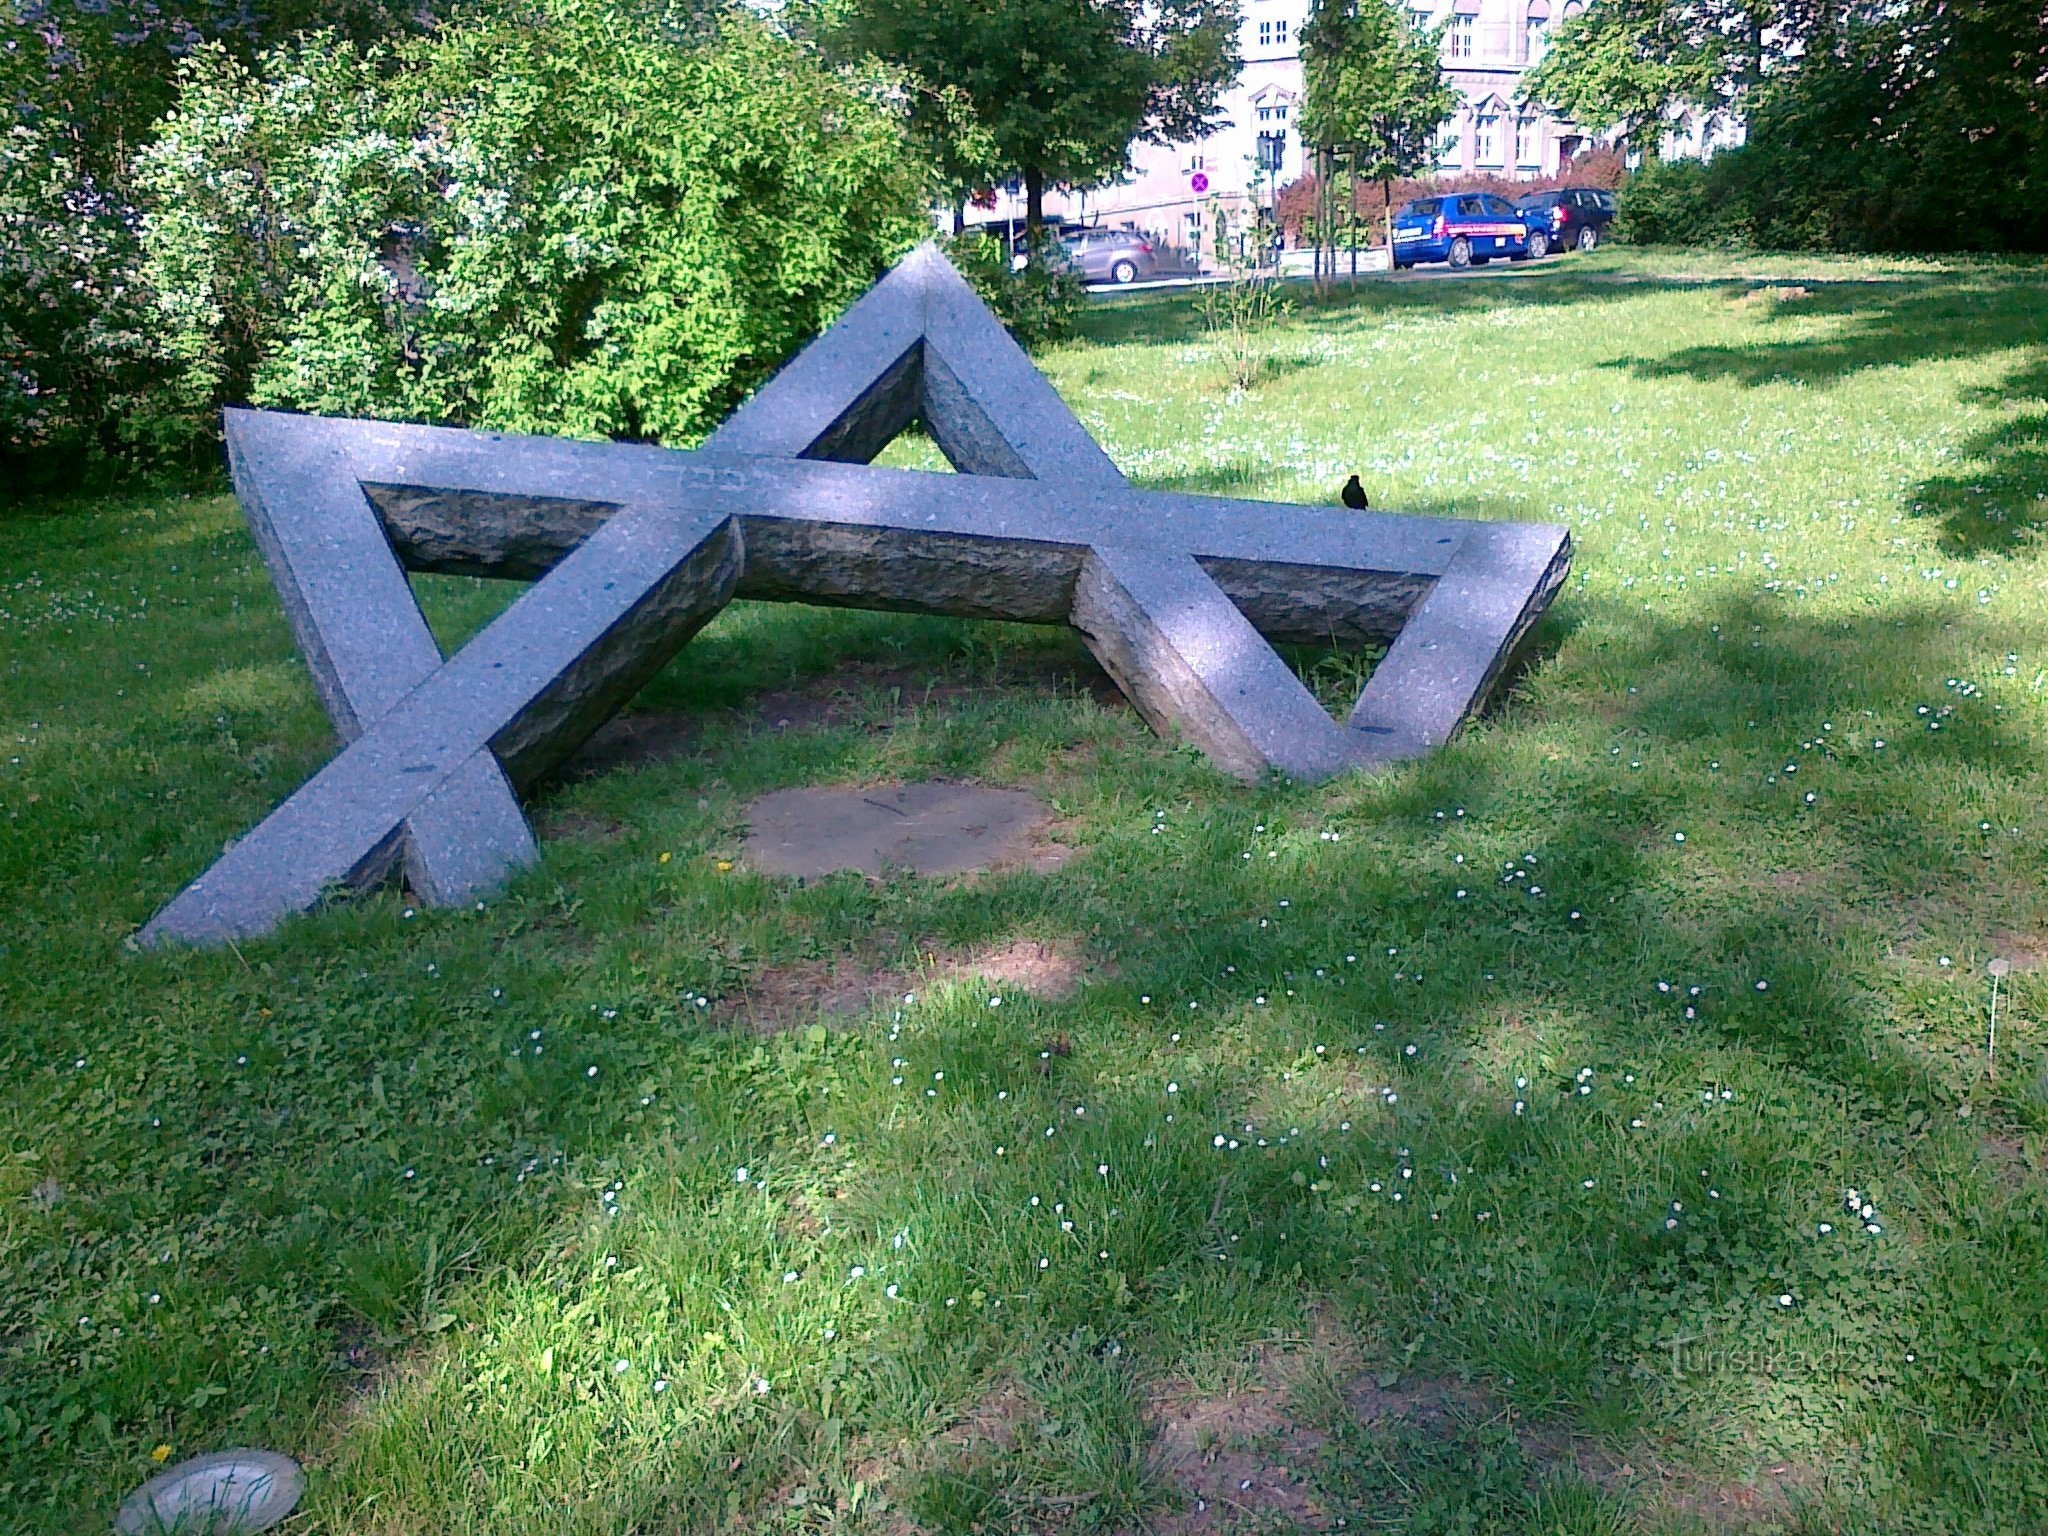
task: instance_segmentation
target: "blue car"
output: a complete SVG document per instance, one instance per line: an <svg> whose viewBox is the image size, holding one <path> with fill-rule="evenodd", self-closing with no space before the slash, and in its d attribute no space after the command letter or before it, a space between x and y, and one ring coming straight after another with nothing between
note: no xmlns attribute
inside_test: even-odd
<svg viewBox="0 0 2048 1536"><path fill-rule="evenodd" d="M1549 232L1496 194L1467 192L1415 199L1398 211L1394 223L1394 265L1401 269L1425 262L1444 262L1461 269L1497 257L1519 260L1543 257L1549 249Z"/></svg>

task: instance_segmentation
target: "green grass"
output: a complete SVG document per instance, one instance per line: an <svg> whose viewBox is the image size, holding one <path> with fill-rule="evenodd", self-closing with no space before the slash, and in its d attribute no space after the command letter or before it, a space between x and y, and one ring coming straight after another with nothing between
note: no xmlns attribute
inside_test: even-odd
<svg viewBox="0 0 2048 1536"><path fill-rule="evenodd" d="M1096 697L1070 635L886 615L738 606L702 635L635 707L697 722L675 752L541 797L545 863L480 910L417 912L395 891L361 897L235 952L131 954L123 938L331 752L325 724L234 504L212 493L27 509L0 535L0 1524L26 1533L100 1529L152 1456L261 1443L305 1458L313 1486L294 1530L336 1532L1286 1530L1292 1514L1408 1531L2036 1531L2048 1516L2048 1192L2041 1161L2048 1122L2048 784L2048 276L1987 265L1770 266L1808 296L1747 298L1747 284L1628 282L1706 260L1607 256L1496 282L1377 284L1296 313L1256 390L1229 396L1186 300L1106 304L1043 366L1124 468L1146 486L1327 503L1352 471L1391 509L1569 523L1578 559L1512 698L1429 763L1316 788L1240 788ZM1070 861L954 882L833 878L799 890L735 867L748 799L767 789L930 775L1034 786L1054 805ZM958 977L946 959L1028 938L1091 968L1088 986L1060 1002ZM889 1000L825 1026L803 1007L832 971L891 978ZM443 580L421 584L444 636L472 629L505 595ZM1987 1060L1988 959L2013 959ZM742 1004L772 997L788 1028L748 1030ZM1849 1186L1874 1203L1878 1233L1842 1209Z"/></svg>

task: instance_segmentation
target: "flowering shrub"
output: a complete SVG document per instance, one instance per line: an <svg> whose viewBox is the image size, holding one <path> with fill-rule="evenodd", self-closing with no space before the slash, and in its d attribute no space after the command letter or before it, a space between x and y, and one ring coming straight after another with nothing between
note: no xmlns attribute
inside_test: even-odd
<svg viewBox="0 0 2048 1536"><path fill-rule="evenodd" d="M157 376L143 330L146 312L134 287L135 213L119 195L105 189L56 136L29 124L17 124L0 137L0 459L73 458L98 448L101 429L122 417L121 407Z"/></svg>
<svg viewBox="0 0 2048 1536"><path fill-rule="evenodd" d="M536 12L483 11L391 49L364 51L322 35L244 66L220 49L195 53L179 99L138 167L149 207L142 242L162 348L177 368L173 406L198 421L222 398L290 409L682 443L702 433L875 277L922 229L923 177L895 117L747 14L724 17L708 41L694 42L662 23L581 0L547 0Z"/></svg>
<svg viewBox="0 0 2048 1536"><path fill-rule="evenodd" d="M208 43L252 56L270 41L324 23L362 40L416 30L431 23L430 0L268 0L260 9L246 5L178 6L155 0L13 0L5 9L4 46L0 48L0 468L10 489L56 473L68 479L108 454L198 447L187 420L160 409L164 364L151 343L158 323L139 280L139 206L132 180L135 154L176 94L182 62Z"/></svg>

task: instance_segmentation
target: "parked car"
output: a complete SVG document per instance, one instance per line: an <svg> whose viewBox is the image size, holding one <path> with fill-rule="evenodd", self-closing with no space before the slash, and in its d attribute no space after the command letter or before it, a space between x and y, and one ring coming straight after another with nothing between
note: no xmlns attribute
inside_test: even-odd
<svg viewBox="0 0 2048 1536"><path fill-rule="evenodd" d="M1544 256L1551 243L1547 230L1526 220L1506 199L1490 193L1460 193L1415 199L1399 210L1394 221L1394 266L1404 268L1424 262L1446 262L1456 269L1504 256L1517 261Z"/></svg>
<svg viewBox="0 0 2048 1536"><path fill-rule="evenodd" d="M1092 227L1062 237L1062 243L1084 282L1123 285L1157 276L1160 266L1157 250L1151 240L1133 230Z"/></svg>
<svg viewBox="0 0 2048 1536"><path fill-rule="evenodd" d="M1547 230L1550 245L1556 249L1575 248L1582 251L1592 251L1605 237L1607 228L1619 206L1613 192L1591 188L1563 188L1530 194L1518 199L1515 206L1526 218L1532 216Z"/></svg>

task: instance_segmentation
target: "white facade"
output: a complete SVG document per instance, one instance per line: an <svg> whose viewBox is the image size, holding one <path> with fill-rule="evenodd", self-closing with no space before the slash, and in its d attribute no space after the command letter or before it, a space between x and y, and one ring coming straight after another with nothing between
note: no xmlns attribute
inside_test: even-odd
<svg viewBox="0 0 2048 1536"><path fill-rule="evenodd" d="M1309 13L1309 0L1243 0L1239 49L1244 67L1220 104L1224 123L1200 141L1172 146L1136 145L1130 171L1116 182L1079 193L1047 194L1047 214L1140 229L1169 244L1207 256L1214 248L1218 217L1240 226L1258 207L1270 207L1276 189L1299 178L1306 168L1298 121L1303 85L1299 32ZM1583 0L1410 0L1409 15L1426 26L1448 21L1443 43L1447 75L1464 102L1442 132L1440 169L1448 173L1485 173L1520 179L1551 174L1585 143L1585 135L1569 124L1516 102L1521 77L1542 55L1549 26L1582 8ZM1022 197L999 195L994 210L976 212L975 222L1023 217ZM1262 168L1258 146L1262 135L1277 141L1278 174Z"/></svg>

